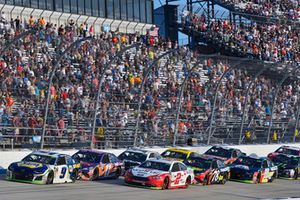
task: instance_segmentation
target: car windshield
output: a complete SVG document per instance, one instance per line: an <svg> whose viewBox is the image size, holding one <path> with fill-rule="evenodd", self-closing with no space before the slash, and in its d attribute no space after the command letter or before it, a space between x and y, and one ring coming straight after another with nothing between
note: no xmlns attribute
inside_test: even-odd
<svg viewBox="0 0 300 200"><path fill-rule="evenodd" d="M211 155L221 157L227 158L231 158L231 151L226 149L215 147L213 147L211 148L204 153L207 155Z"/></svg>
<svg viewBox="0 0 300 200"><path fill-rule="evenodd" d="M299 156L299 151L294 149L286 148L282 147L278 149L274 152L285 154Z"/></svg>
<svg viewBox="0 0 300 200"><path fill-rule="evenodd" d="M233 165L245 165L251 168L261 168L262 161L259 159L257 159L249 157L242 157L238 158L235 162L234 160Z"/></svg>
<svg viewBox="0 0 300 200"><path fill-rule="evenodd" d="M168 150L162 153L162 155L163 157L168 158L180 159L182 160L186 159L188 154L181 152L179 152L171 151Z"/></svg>
<svg viewBox="0 0 300 200"><path fill-rule="evenodd" d="M143 163L138 167L143 168L156 170L165 171L169 171L170 167L170 164L166 163L159 162L153 161L147 161Z"/></svg>
<svg viewBox="0 0 300 200"><path fill-rule="evenodd" d="M53 165L55 164L56 158L51 156L45 155L33 154L31 154L27 156L21 161L31 162L35 162L45 164Z"/></svg>
<svg viewBox="0 0 300 200"><path fill-rule="evenodd" d="M211 166L212 161L211 160L207 160L199 157L200 158L190 158L187 160L183 162L188 166L195 167L203 169L209 169Z"/></svg>
<svg viewBox="0 0 300 200"><path fill-rule="evenodd" d="M138 162L143 162L147 159L147 155L142 153L136 152L124 151L126 152L124 152L117 157L121 160L128 160Z"/></svg>
<svg viewBox="0 0 300 200"><path fill-rule="evenodd" d="M277 164L281 163L284 164L293 165L297 166L298 164L298 162L299 158L292 157L288 157L284 155L279 155L275 156L272 160L273 162Z"/></svg>
<svg viewBox="0 0 300 200"><path fill-rule="evenodd" d="M92 152L79 152L75 154L71 157L77 162L81 162L94 163L100 163L101 159L103 154L100 154Z"/></svg>

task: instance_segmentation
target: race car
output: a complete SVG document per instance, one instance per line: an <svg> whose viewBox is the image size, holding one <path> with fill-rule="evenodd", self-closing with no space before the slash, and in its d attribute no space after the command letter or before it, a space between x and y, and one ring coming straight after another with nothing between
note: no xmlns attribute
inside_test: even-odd
<svg viewBox="0 0 300 200"><path fill-rule="evenodd" d="M161 154L162 157L166 159L171 160L183 161L191 156L195 156L199 154L198 153L194 151L190 150L174 148L170 148L166 150Z"/></svg>
<svg viewBox="0 0 300 200"><path fill-rule="evenodd" d="M131 168L139 165L145 161L149 159L160 159L162 158L160 154L158 152L150 151L139 149L129 149L125 151L118 156L118 159L123 161L125 167L125 171Z"/></svg>
<svg viewBox="0 0 300 200"><path fill-rule="evenodd" d="M294 156L282 154L280 154L274 157L273 156L273 160L274 164L278 166L278 177L282 178L291 179L299 179L300 177L300 157L298 156Z"/></svg>
<svg viewBox="0 0 300 200"><path fill-rule="evenodd" d="M204 153L206 155L212 156L213 157L224 161L226 165L233 163L237 158L241 156L246 155L246 154L239 150L239 149L227 147L221 146L213 146Z"/></svg>
<svg viewBox="0 0 300 200"><path fill-rule="evenodd" d="M43 151L35 151L28 155L21 161L10 164L7 170L6 179L9 180L23 182L38 184L68 183L75 182L77 178L79 166L69 155L61 154L53 152Z"/></svg>
<svg viewBox="0 0 300 200"><path fill-rule="evenodd" d="M117 179L120 175L122 175L124 169L123 164L114 154L104 152L96 150L88 149L83 149L75 153L72 157L76 162L80 163L80 167L78 175L80 179L85 180L91 180L93 181L102 178L113 178Z"/></svg>
<svg viewBox="0 0 300 200"><path fill-rule="evenodd" d="M269 154L268 153L268 158L271 160L273 160L273 158L280 154L283 154L296 156L300 156L300 148L296 147L288 146L281 146L281 147L276 150L276 151Z"/></svg>
<svg viewBox="0 0 300 200"><path fill-rule="evenodd" d="M124 178L126 184L139 186L148 187L154 189L167 189L182 188L186 188L193 182L194 178L193 170L181 162L177 161L161 160L152 159L146 161L139 166L133 168L128 170L125 174L125 180Z"/></svg>
<svg viewBox="0 0 300 200"><path fill-rule="evenodd" d="M203 185L208 185L217 183L221 184L225 184L228 178L229 178L229 174L230 172L229 167L225 166L225 164L223 161L204 155L203 155L195 157L191 157L185 160L184 163L185 164L193 169L195 178L195 184L199 183Z"/></svg>
<svg viewBox="0 0 300 200"><path fill-rule="evenodd" d="M277 179L278 171L278 167L273 164L268 158L262 158L255 156L241 156L229 166L230 168L230 180L233 180L248 183L262 183L273 182L276 177Z"/></svg>

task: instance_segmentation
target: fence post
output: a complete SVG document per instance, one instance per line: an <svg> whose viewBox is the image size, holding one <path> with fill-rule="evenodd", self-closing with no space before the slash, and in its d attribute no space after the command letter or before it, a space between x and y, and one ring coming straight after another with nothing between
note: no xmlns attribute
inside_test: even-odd
<svg viewBox="0 0 300 200"><path fill-rule="evenodd" d="M50 89L52 86L52 84L53 78L62 58L69 52L73 49L79 44L86 41L94 40L95 39L91 37L87 37L85 38L79 39L72 43L65 51L60 54L56 60L56 61L50 75L48 87L47 92L47 97L46 101L44 118L42 131L41 144L41 149L43 149L44 145L44 141L46 129L47 120L48 116L48 112L50 100Z"/></svg>
<svg viewBox="0 0 300 200"><path fill-rule="evenodd" d="M139 126L140 114L141 110L142 98L142 94L143 96L145 82L149 75L154 65L162 58L168 55L177 51L179 50L177 49L172 49L164 53L154 60L153 61L148 67L143 78L141 85L141 87L139 95L138 110L136 122L134 138L134 147L136 146L137 142L137 138Z"/></svg>
<svg viewBox="0 0 300 200"><path fill-rule="evenodd" d="M274 96L272 102L271 109L271 113L268 130L267 138L267 142L269 145L270 141L270 137L271 131L273 120L273 116L276 103L276 100L279 92L283 83L292 75L289 74L294 74L295 72L296 71L300 69L299 67L294 67L291 72L287 72L289 64L285 68L284 72L285 74L278 84L277 84Z"/></svg>
<svg viewBox="0 0 300 200"><path fill-rule="evenodd" d="M243 113L242 115L242 119L241 124L239 136L239 142L238 144L240 145L242 141L242 137L244 124L246 113L246 109L248 101L248 99L251 87L252 87L252 85L256 80L258 76L259 76L266 70L272 66L274 66L270 64L266 67L264 66L261 70L257 72L253 78L251 80L246 91L246 94L243 104L244 105L242 113Z"/></svg>
<svg viewBox="0 0 300 200"><path fill-rule="evenodd" d="M94 148L93 139L95 136L96 121L97 117L97 112L99 105L100 97L102 86L105 76L105 72L110 68L111 64L125 52L130 49L135 48L136 48L141 45L141 43L137 43L126 47L118 52L116 54L104 67L101 74L100 75L99 79L100 81L97 90L96 100L94 110L93 122L92 127L92 135L90 147L93 148Z"/></svg>
<svg viewBox="0 0 300 200"><path fill-rule="evenodd" d="M215 110L217 98L217 94L221 85L223 78L230 72L238 67L242 62L243 61L248 59L239 59L239 62L235 65L234 66L229 68L224 72L223 73L218 82L217 85L215 93L213 100L213 104L212 109L210 120L209 129L207 145L211 144L210 143L210 141L212 134L212 128L214 121L215 114Z"/></svg>
<svg viewBox="0 0 300 200"><path fill-rule="evenodd" d="M176 110L175 125L174 137L173 142L173 146L176 146L176 138L178 134L178 126L179 116L181 111L182 101L183 94L186 88L186 82L190 76L191 72L197 67L198 67L201 62L202 61L197 61L193 66L188 72L188 73L185 78L182 84L181 85L179 96L178 106ZM205 56L200 56L203 57Z"/></svg>

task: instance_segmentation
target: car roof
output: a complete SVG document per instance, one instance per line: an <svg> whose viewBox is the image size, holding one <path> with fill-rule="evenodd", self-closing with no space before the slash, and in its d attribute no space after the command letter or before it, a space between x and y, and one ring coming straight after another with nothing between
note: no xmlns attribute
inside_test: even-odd
<svg viewBox="0 0 300 200"><path fill-rule="evenodd" d="M188 154L186 153L192 153L190 152L196 153L196 151L186 149L176 148L170 148L165 151L169 151L180 152Z"/></svg>
<svg viewBox="0 0 300 200"><path fill-rule="evenodd" d="M150 159L147 161L153 161L167 164L171 164L170 165L174 163L180 163L182 162L172 160L162 159Z"/></svg>
<svg viewBox="0 0 300 200"><path fill-rule="evenodd" d="M125 152L129 152L140 153L145 154L156 153L158 152L143 149L135 148L131 148L124 151Z"/></svg>
<svg viewBox="0 0 300 200"><path fill-rule="evenodd" d="M210 147L213 148L221 148L227 150L237 150L241 151L239 149L230 147L228 146L215 145L215 146Z"/></svg>
<svg viewBox="0 0 300 200"><path fill-rule="evenodd" d="M291 146L282 146L279 148L283 148L290 149L300 151L300 148L299 147Z"/></svg>
<svg viewBox="0 0 300 200"><path fill-rule="evenodd" d="M220 159L216 158L216 157L204 154L202 154L195 156L187 158L189 159L187 160L191 159L195 159L193 158L197 159L198 158L203 159L209 161L218 160L223 161Z"/></svg>
<svg viewBox="0 0 300 200"><path fill-rule="evenodd" d="M242 156L239 158L253 158L251 159L261 160L262 161L268 159L265 157L260 157L256 155L249 155L247 156Z"/></svg>
<svg viewBox="0 0 300 200"><path fill-rule="evenodd" d="M35 151L30 154L34 154L46 156L57 157L64 156L68 156L67 154L63 154L55 152L40 150L39 151Z"/></svg>
<svg viewBox="0 0 300 200"><path fill-rule="evenodd" d="M95 153L100 155L105 154L109 154L106 152L95 149L82 149L77 152L80 152L91 153Z"/></svg>

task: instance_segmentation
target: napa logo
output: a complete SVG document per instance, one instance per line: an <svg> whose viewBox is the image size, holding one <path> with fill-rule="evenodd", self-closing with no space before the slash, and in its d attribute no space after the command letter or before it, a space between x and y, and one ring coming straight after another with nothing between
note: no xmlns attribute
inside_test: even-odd
<svg viewBox="0 0 300 200"><path fill-rule="evenodd" d="M20 167L24 167L34 169L35 168L39 168L43 166L42 164L38 163L23 162L21 163L16 164Z"/></svg>

